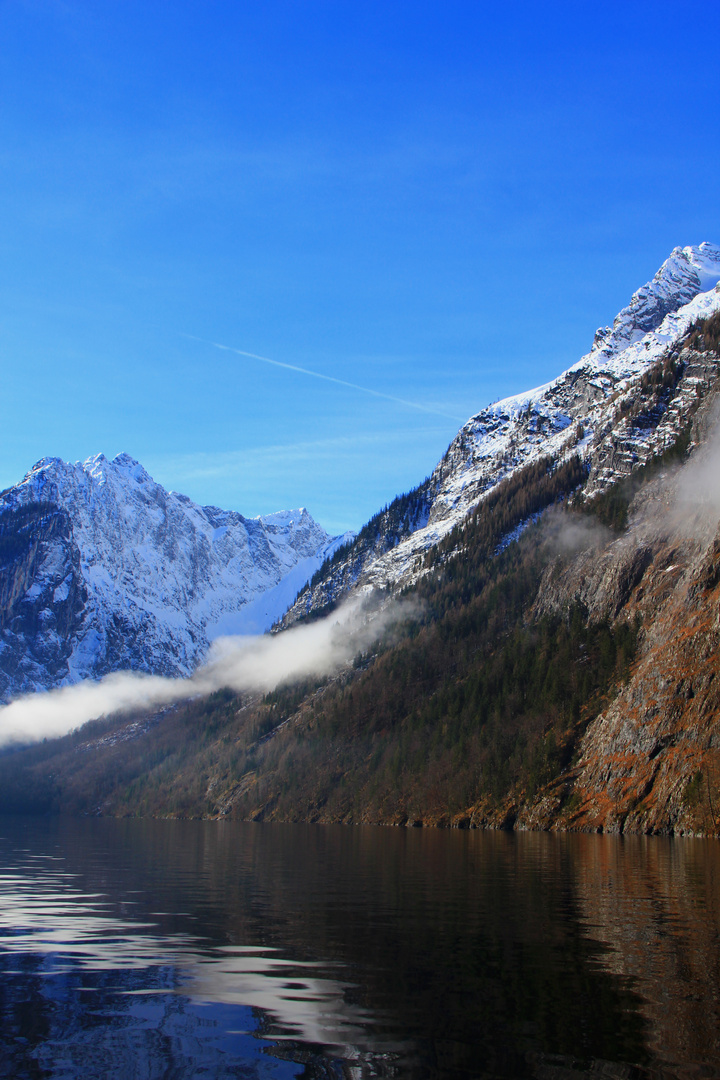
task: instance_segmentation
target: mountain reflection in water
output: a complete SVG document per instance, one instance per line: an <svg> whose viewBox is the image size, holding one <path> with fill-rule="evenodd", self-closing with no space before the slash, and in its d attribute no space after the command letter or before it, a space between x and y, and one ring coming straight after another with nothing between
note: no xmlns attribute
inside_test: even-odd
<svg viewBox="0 0 720 1080"><path fill-rule="evenodd" d="M703 842L219 823L0 819L0 1075L23 1077L358 1077L395 1076L405 1078L535 1077L555 1080L578 1077L713 1076L720 1072L718 1029L720 861L716 844Z"/></svg>

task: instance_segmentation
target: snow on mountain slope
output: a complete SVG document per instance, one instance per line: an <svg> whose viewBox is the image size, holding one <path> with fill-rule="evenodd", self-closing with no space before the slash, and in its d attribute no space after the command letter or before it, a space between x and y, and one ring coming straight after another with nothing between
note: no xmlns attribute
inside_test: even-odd
<svg viewBox="0 0 720 1080"><path fill-rule="evenodd" d="M394 588L412 582L422 571L423 555L445 537L494 486L517 470L545 455L560 459L567 453L580 451L586 456L591 470L587 492L598 491L662 447L682 425L683 412L695 392L697 377L687 371L671 403L645 424L621 415L622 402L636 394L643 374L665 356L695 322L720 310L720 249L705 242L697 247L676 248L651 281L638 290L610 327L597 331L591 350L579 362L550 383L497 402L479 412L463 426L429 479L417 491L427 511L421 527L415 528L381 555L353 568L352 587ZM306 589L286 618L286 623L338 596L329 576L311 592ZM332 568L333 580L347 582L339 567Z"/></svg>
<svg viewBox="0 0 720 1080"><path fill-rule="evenodd" d="M83 463L68 464L56 458L41 459L18 485L0 494L0 693L5 699L17 693L71 682L119 668L188 675L202 658L211 640L223 633L267 630L336 544L303 508L250 519L236 512L198 506L185 496L163 490L133 458L123 453L111 461L101 454Z"/></svg>
<svg viewBox="0 0 720 1080"><path fill-rule="evenodd" d="M601 328L596 333L590 357L600 354L608 358L621 354L628 346L640 341L644 334L657 329L666 316L686 305L697 295L712 290L720 279L720 249L706 242L696 247L675 248L653 278L634 293L629 305L618 314L612 327Z"/></svg>
<svg viewBox="0 0 720 1080"><path fill-rule="evenodd" d="M650 282L635 293L630 304L617 316L612 330L599 344L597 335L591 351L566 372L548 384L498 402L481 411L464 425L431 477L432 503L428 524L382 558L367 576L368 585L389 585L405 578L421 553L444 537L496 483L543 455L558 457L582 443L586 454L592 452L594 469L590 491L606 486L618 477L612 469L598 469L598 458L603 458L603 441L613 441L624 433L622 426L616 429L616 395L633 394L633 385L698 320L720 310L720 250L706 243L697 248L676 249ZM658 432L650 426L636 434L636 460L646 460L658 447ZM702 285L710 285L708 291L699 291Z"/></svg>
<svg viewBox="0 0 720 1080"><path fill-rule="evenodd" d="M299 592L328 558L332 556L341 546L350 542L356 534L348 532L329 540L316 554L300 560L294 566L276 585L261 593L245 604L235 613L225 616L216 624L214 636L243 634L259 634L265 632L279 620L293 603Z"/></svg>

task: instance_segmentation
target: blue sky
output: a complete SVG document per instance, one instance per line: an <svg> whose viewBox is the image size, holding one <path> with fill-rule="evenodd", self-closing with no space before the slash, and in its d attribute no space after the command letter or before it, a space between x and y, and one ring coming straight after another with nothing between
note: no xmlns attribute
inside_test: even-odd
<svg viewBox="0 0 720 1080"><path fill-rule="evenodd" d="M718 216L720 163L720 5L713 3L444 3L244 2L5 0L0 6L0 343L3 371L0 405L0 485L11 485L40 457L132 453L168 488L251 515L304 504L331 532L358 526L379 507L429 474L462 422L491 400L545 382L588 350L595 327L610 320L677 244L720 241ZM273 359L290 367L273 366L240 352Z"/></svg>

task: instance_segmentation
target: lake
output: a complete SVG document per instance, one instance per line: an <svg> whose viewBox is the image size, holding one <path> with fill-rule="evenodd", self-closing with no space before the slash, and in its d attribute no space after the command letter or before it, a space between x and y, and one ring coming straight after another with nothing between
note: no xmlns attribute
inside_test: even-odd
<svg viewBox="0 0 720 1080"><path fill-rule="evenodd" d="M578 1077L707 1077L720 1075L720 844L710 841L380 828L184 822L0 818L0 1075L13 1077L212 1078L435 1078L536 1077L540 1080L573 1080Z"/></svg>

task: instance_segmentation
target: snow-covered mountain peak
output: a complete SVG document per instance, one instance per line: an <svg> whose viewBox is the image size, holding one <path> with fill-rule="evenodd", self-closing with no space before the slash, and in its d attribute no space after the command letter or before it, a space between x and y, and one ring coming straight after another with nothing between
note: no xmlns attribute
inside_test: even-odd
<svg viewBox="0 0 720 1080"><path fill-rule="evenodd" d="M121 453L110 461L103 452L88 458L82 462L69 463L58 457L45 457L36 462L16 488L25 490L26 498L34 498L36 489L52 490L54 499L71 488L77 491L84 487L96 488L108 483L122 486L131 481L154 488L159 487L139 462L126 453Z"/></svg>
<svg viewBox="0 0 720 1080"><path fill-rule="evenodd" d="M587 426L594 409L604 409L605 398L617 388L638 377L653 364L699 319L707 318L720 309L720 248L706 242L696 247L676 248L651 281L635 292L629 305L620 312L602 347L596 346L568 370L546 384L493 403L466 422L447 453L453 453L457 443L473 446L473 462L506 455L511 441L522 454L545 446L549 435L557 441L568 426L579 421ZM652 325L643 333L639 326L644 320ZM460 492L466 487L464 477Z"/></svg>
<svg viewBox="0 0 720 1080"><path fill-rule="evenodd" d="M237 512L199 506L189 498L164 490L130 454L120 454L111 460L100 454L74 464L50 457L38 461L21 482L0 495L0 518L6 539L10 529L10 559L0 563L0 697L96 676L121 667L177 675L191 673L217 635L264 631L278 619L336 543L304 508L249 519Z"/></svg>
<svg viewBox="0 0 720 1080"><path fill-rule="evenodd" d="M349 547L346 559L328 566L324 575L300 597L286 617L286 623L352 590L373 587L393 588L409 584L424 572L426 553L445 538L500 482L545 457L560 463L575 453L585 458L589 473L584 492L595 495L675 440L696 400L696 389L706 374L683 362L668 369L677 373L677 384L663 384L650 405L644 400L643 378L650 369L666 361L669 354L696 323L720 311L720 248L706 242L696 247L676 248L650 282L638 289L611 327L600 333L591 351L553 381L488 405L464 424L429 479L394 505L363 546Z"/></svg>
<svg viewBox="0 0 720 1080"><path fill-rule="evenodd" d="M708 291L720 283L720 247L704 241L697 248L691 247L675 250L683 253L693 265L700 280L700 291Z"/></svg>
<svg viewBox="0 0 720 1080"><path fill-rule="evenodd" d="M47 456L40 459L33 465L21 482L31 482L32 478L40 475L47 474L62 468L67 464L59 457Z"/></svg>
<svg viewBox="0 0 720 1080"><path fill-rule="evenodd" d="M638 341L646 334L659 328L666 316L679 310L699 294L713 289L720 281L720 248L707 242L696 246L676 247L651 280L634 293L629 303L616 317L612 326L598 329L590 352L585 359L601 363Z"/></svg>
<svg viewBox="0 0 720 1080"><path fill-rule="evenodd" d="M302 507L297 509L279 511L269 514L260 516L259 519L268 524L296 527L300 523L307 520L310 516L306 508Z"/></svg>
<svg viewBox="0 0 720 1080"><path fill-rule="evenodd" d="M124 484L132 481L144 485L156 486L153 479L139 462L129 454L125 452L121 452L110 460L102 453L92 456L82 463L78 463L89 478L101 484L111 482Z"/></svg>
<svg viewBox="0 0 720 1080"><path fill-rule="evenodd" d="M113 458L110 464L114 469L125 477L130 478L140 483L154 482L143 466L134 458L126 452L122 452Z"/></svg>
<svg viewBox="0 0 720 1080"><path fill-rule="evenodd" d="M720 309L720 248L705 242L697 247L675 248L653 279L634 294L629 305L619 313L602 349L596 346L574 366L547 384L494 403L470 419L459 432L431 479L436 492L427 527L437 529L440 521L444 530L476 504L480 495L517 468L544 454L559 454L578 424L585 432L585 440L613 427L608 399L615 393L625 392L683 336L698 319L708 318ZM416 546L420 536L407 541L408 547ZM644 452L641 446L636 451L640 459Z"/></svg>
<svg viewBox="0 0 720 1080"><path fill-rule="evenodd" d="M139 465L138 461L126 452L121 452L112 459L112 463L116 466L123 468L133 468ZM99 454L97 459L104 459L104 454Z"/></svg>

